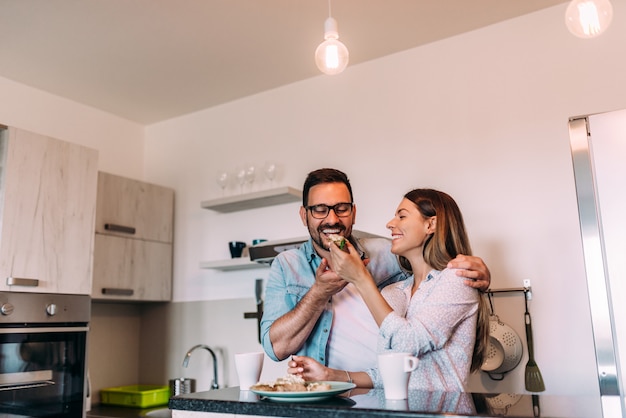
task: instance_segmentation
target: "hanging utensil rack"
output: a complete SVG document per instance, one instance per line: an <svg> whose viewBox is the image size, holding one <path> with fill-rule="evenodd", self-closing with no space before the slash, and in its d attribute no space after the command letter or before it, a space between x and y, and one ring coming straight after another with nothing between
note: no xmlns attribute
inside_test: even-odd
<svg viewBox="0 0 626 418"><path fill-rule="evenodd" d="M487 294L491 313L493 314L494 311L493 306L492 295L499 293L503 293L524 292L525 302L532 299L532 294L530 280L523 280L523 287L515 288L491 289L486 290L485 293Z"/></svg>
<svg viewBox="0 0 626 418"><path fill-rule="evenodd" d="M493 289L489 289L484 292L490 297L494 294L500 293L523 292L526 300L532 300L532 293L531 289L530 280L524 280L523 287L515 288ZM491 298L490 301L491 304Z"/></svg>
<svg viewBox="0 0 626 418"><path fill-rule="evenodd" d="M535 392L541 392L545 390L545 385L538 367L534 359L532 330L530 322L530 315L528 311L528 301L532 299L532 293L530 284L530 280L524 280L522 288L488 289L485 293L487 294L492 314L494 313L492 298L493 294L501 293L524 292L526 337L529 354L529 360L526 366L525 375L525 386L528 391ZM539 406L538 399L533 396L533 410L534 416L539 416Z"/></svg>

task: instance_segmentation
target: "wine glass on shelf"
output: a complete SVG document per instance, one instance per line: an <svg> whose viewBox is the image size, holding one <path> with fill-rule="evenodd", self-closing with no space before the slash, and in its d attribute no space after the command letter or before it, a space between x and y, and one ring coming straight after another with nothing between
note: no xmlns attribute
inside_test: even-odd
<svg viewBox="0 0 626 418"><path fill-rule="evenodd" d="M273 188L274 180L276 176L277 167L275 163L271 161L269 161L265 163L264 170L265 177L270 181L270 184Z"/></svg>
<svg viewBox="0 0 626 418"><path fill-rule="evenodd" d="M246 168L242 166L243 167L238 168L236 172L236 176L238 184L239 184L241 193L243 193L244 183L245 185L246 179Z"/></svg>
<svg viewBox="0 0 626 418"><path fill-rule="evenodd" d="M252 190L254 181L255 181L256 175L256 167L251 164L247 166L245 173L245 180L248 184L250 189Z"/></svg>
<svg viewBox="0 0 626 418"><path fill-rule="evenodd" d="M217 174L216 180L222 191L222 196L224 196L226 187L228 186L229 179L229 175L227 171L219 171Z"/></svg>

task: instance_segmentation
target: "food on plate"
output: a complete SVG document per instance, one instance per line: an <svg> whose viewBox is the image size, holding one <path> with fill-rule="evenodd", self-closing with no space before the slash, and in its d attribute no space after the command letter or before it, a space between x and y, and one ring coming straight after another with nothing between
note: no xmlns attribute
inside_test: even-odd
<svg viewBox="0 0 626 418"><path fill-rule="evenodd" d="M307 382L301 377L294 375L289 375L277 378L274 382L266 383L260 382L250 387L253 390L268 392L308 392L325 391L331 389L331 385L324 382Z"/></svg>
<svg viewBox="0 0 626 418"><path fill-rule="evenodd" d="M328 237L330 241L334 243L342 250L347 251L346 241L345 237L342 236L337 234L329 234Z"/></svg>

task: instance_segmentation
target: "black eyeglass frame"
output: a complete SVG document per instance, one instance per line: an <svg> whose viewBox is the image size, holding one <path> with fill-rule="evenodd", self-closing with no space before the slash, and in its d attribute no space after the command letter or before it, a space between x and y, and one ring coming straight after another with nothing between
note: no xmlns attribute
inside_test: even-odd
<svg viewBox="0 0 626 418"><path fill-rule="evenodd" d="M329 215L331 210L335 213L336 216L342 218L347 217L351 215L353 211L354 203L350 202L341 202L331 206L324 204L312 205L305 207L311 214L315 219L325 219ZM339 214L336 210L337 206L347 205L350 208L345 210L348 213L343 214ZM325 208L325 214L319 218L320 213L316 213L315 208L321 208L321 207Z"/></svg>

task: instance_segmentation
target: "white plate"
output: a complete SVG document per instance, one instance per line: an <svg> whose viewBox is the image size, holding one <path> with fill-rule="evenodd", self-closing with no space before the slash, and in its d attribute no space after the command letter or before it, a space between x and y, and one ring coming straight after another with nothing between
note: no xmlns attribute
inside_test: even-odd
<svg viewBox="0 0 626 418"><path fill-rule="evenodd" d="M356 387L354 383L327 381L320 382L321 383L329 384L332 389L319 391L303 392L278 392L250 389L250 391L262 397L277 401L298 402L311 401L315 401L323 399L346 392Z"/></svg>

